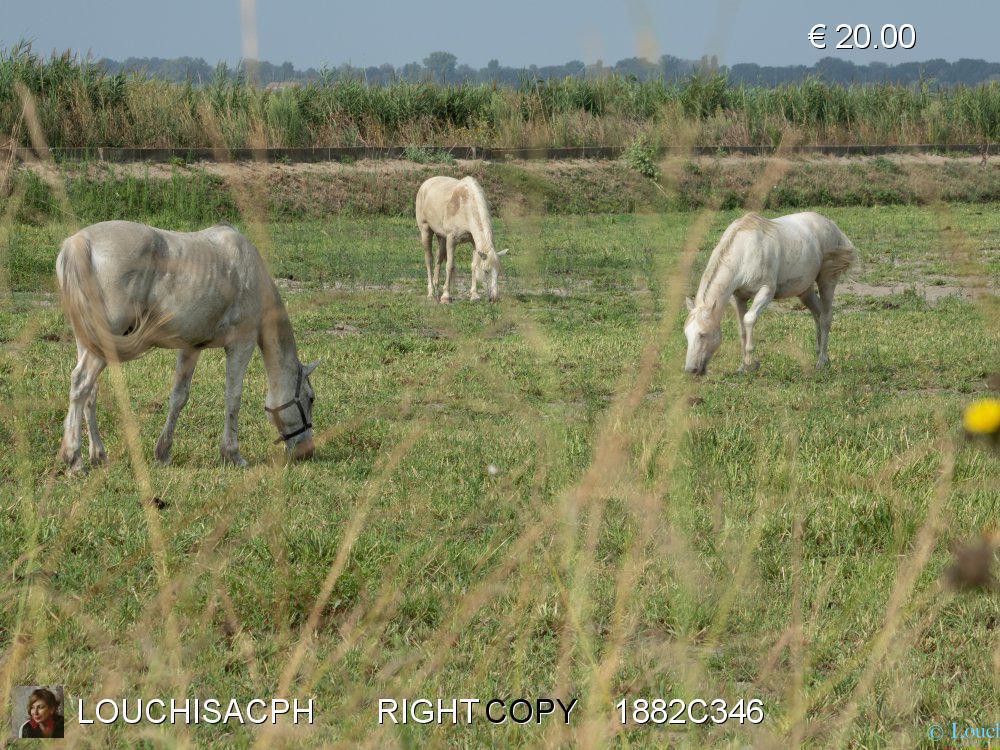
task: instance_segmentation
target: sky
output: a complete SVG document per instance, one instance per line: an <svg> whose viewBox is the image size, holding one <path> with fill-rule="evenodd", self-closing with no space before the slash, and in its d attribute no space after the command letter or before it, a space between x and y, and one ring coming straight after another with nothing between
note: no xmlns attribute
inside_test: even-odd
<svg viewBox="0 0 1000 750"><path fill-rule="evenodd" d="M827 55L858 63L970 58L1000 59L1000 3L996 0L841 0L833 4L811 0L506 0L500 4L469 0L373 0L342 2L311 0L0 0L0 49L22 38L31 39L37 52L71 49L101 58L190 56L233 63L257 50L256 58L278 64L289 60L298 69L346 63L362 66L419 61L437 49L454 53L462 63L482 68L492 57L509 66L560 64L572 60L615 62L626 57L668 54L689 60L716 53L723 64L753 62L763 65L810 64ZM834 50L837 24L867 24L877 33L885 23L914 25L917 45L911 50ZM828 23L827 50L814 49L806 35L818 23ZM243 18L256 19L246 24L251 33L243 35Z"/></svg>

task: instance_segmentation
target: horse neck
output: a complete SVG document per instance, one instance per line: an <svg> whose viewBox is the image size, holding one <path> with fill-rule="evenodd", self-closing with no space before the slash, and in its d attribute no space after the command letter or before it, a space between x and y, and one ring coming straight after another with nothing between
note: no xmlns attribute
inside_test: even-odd
<svg viewBox="0 0 1000 750"><path fill-rule="evenodd" d="M737 285L736 272L730 264L720 264L713 278L704 281L698 291L696 298L697 303L710 309L713 322L720 322L726 306Z"/></svg>
<svg viewBox="0 0 1000 750"><path fill-rule="evenodd" d="M475 250L481 252L488 254L495 251L494 241L492 231L492 227L487 224L483 230L473 228L470 232L472 237Z"/></svg>
<svg viewBox="0 0 1000 750"><path fill-rule="evenodd" d="M269 310L265 311L259 338L259 343L268 379L268 401L273 401L272 406L286 401L294 395L295 384L300 366L293 331L286 311L280 299Z"/></svg>
<svg viewBox="0 0 1000 750"><path fill-rule="evenodd" d="M475 249L484 253L495 252L492 224L490 213L488 209L477 201L473 203L472 209L478 214L478 222L473 221L470 230ZM481 201L485 202L485 196L480 196Z"/></svg>

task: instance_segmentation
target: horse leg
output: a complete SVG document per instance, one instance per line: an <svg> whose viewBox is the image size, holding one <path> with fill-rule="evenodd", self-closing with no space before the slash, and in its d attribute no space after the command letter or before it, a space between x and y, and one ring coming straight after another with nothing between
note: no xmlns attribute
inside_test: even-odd
<svg viewBox="0 0 1000 750"><path fill-rule="evenodd" d="M89 459L92 464L97 465L107 462L106 450L100 435L96 414L96 406L99 387L99 376L95 380L89 397L86 402L84 409L89 439ZM77 341L78 360L82 357L86 349Z"/></svg>
<svg viewBox="0 0 1000 750"><path fill-rule="evenodd" d="M743 354L743 362L740 372L751 372L757 369L760 363L754 356L753 331L755 323L759 315L773 298L774 290L770 287L765 286L760 288L754 297L749 309L743 317L743 324L745 328L745 340Z"/></svg>
<svg viewBox="0 0 1000 750"><path fill-rule="evenodd" d="M90 396L86 404L85 409L89 439L89 458L91 463L95 465L106 463L107 459L106 450L100 435L96 414L96 406L99 387L99 382L95 379Z"/></svg>
<svg viewBox="0 0 1000 750"><path fill-rule="evenodd" d="M255 347L255 343L252 339L246 342L239 342L226 347L227 372L226 379L226 418L220 451L223 461L243 467L248 465L239 453L237 433L238 416L245 373Z"/></svg>
<svg viewBox="0 0 1000 750"><path fill-rule="evenodd" d="M814 289L810 288L810 290L799 297L799 298L811 313L814 319L816 327L816 336L817 354L818 358L816 368L819 369L829 363L825 356L825 351L822 346L823 337L821 305L820 301Z"/></svg>
<svg viewBox="0 0 1000 750"><path fill-rule="evenodd" d="M69 405L64 424L64 433L60 453L61 460L68 465L71 472L76 472L85 468L80 452L82 423L83 414L99 376L106 366L106 362L96 355L78 345L78 363L72 374L69 395Z"/></svg>
<svg viewBox="0 0 1000 750"><path fill-rule="evenodd" d="M167 420L156 445L155 454L156 460L164 465L169 464L174 431L179 416L189 397L190 386L196 364L200 355L200 350L180 350L178 354L172 391L170 396Z"/></svg>
<svg viewBox="0 0 1000 750"><path fill-rule="evenodd" d="M733 300L733 304L736 314L738 324L741 346L740 352L743 352L746 348L746 330L744 322L744 317L747 310L747 300L738 297L734 295ZM740 369L742 370L742 364Z"/></svg>
<svg viewBox="0 0 1000 750"><path fill-rule="evenodd" d="M440 276L440 267L446 256L446 239L442 236L436 236L438 247L434 260L433 285L435 292L435 297L437 297L437 292Z"/></svg>
<svg viewBox="0 0 1000 750"><path fill-rule="evenodd" d="M832 311L836 281L822 281L819 285L820 316L818 328L819 333L817 369L829 365L828 351L828 341L832 320Z"/></svg>
<svg viewBox="0 0 1000 750"><path fill-rule="evenodd" d="M470 268L471 276L471 284L469 294L470 301L478 301L482 298L477 289L478 284L477 273L479 265L482 261L479 255L479 246L473 241L471 264Z"/></svg>
<svg viewBox="0 0 1000 750"><path fill-rule="evenodd" d="M432 267L433 257L432 253L433 235L429 227L422 225L420 228L422 245L423 245L428 287L427 294L428 298L432 299L436 299L436 281L432 275Z"/></svg>
<svg viewBox="0 0 1000 750"><path fill-rule="evenodd" d="M447 303L452 301L451 290L451 282L455 267L454 259L455 247L454 237L451 235L446 236L446 269L444 285L444 292L441 298L441 302Z"/></svg>

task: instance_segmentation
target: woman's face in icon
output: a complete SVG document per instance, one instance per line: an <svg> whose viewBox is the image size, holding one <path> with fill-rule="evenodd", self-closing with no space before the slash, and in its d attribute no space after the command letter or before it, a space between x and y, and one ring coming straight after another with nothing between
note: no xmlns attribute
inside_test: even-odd
<svg viewBox="0 0 1000 750"><path fill-rule="evenodd" d="M37 724L45 721L51 717L53 713L53 709L45 701L37 700L32 703L30 711L30 716Z"/></svg>

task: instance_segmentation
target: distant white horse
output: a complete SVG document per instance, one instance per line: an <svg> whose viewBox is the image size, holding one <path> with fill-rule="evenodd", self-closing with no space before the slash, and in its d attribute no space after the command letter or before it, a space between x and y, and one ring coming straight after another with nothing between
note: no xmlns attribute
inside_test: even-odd
<svg viewBox="0 0 1000 750"><path fill-rule="evenodd" d="M308 379L318 363L303 366L298 359L292 327L279 294L256 247L234 228L223 224L193 233L173 232L131 222L111 221L89 226L63 241L56 265L63 305L77 339L78 363L73 373L60 457L73 471L84 468L80 453L82 417L86 411L91 463L107 461L96 418L98 379L109 360L123 362L137 358L153 347L179 349L167 420L156 446L156 460L168 464L176 421L187 400L192 374L202 349L222 346L226 352L226 416L220 452L224 461L246 466L238 450L237 426L244 375L256 345L260 347L269 382L265 408L288 450L295 458L311 458L313 447L311 419L314 393Z"/></svg>
<svg viewBox="0 0 1000 750"><path fill-rule="evenodd" d="M497 301L500 295L499 288L500 257L504 256L509 250L495 251L490 212L484 191L471 175L460 180L445 176L428 178L419 188L415 203L415 212L424 250L429 298L436 298L440 264L446 257L446 272L443 292L439 301L446 303L451 301L451 281L454 270L454 251L456 243L473 242L471 300L481 299L476 286L480 284L487 287L490 301ZM436 256L432 253L432 238L437 236L439 247ZM434 264L432 276L432 259Z"/></svg>
<svg viewBox="0 0 1000 750"><path fill-rule="evenodd" d="M703 375L710 359L721 343L721 320L726 303L732 296L738 319L743 353L741 372L754 370L760 363L754 358L753 328L760 313L772 299L798 296L812 314L816 322L818 369L829 364L827 349L835 287L856 256L855 247L833 221L817 213L802 212L770 220L750 212L728 227L709 259L694 300L687 299L689 313L684 329L688 344L685 372Z"/></svg>

